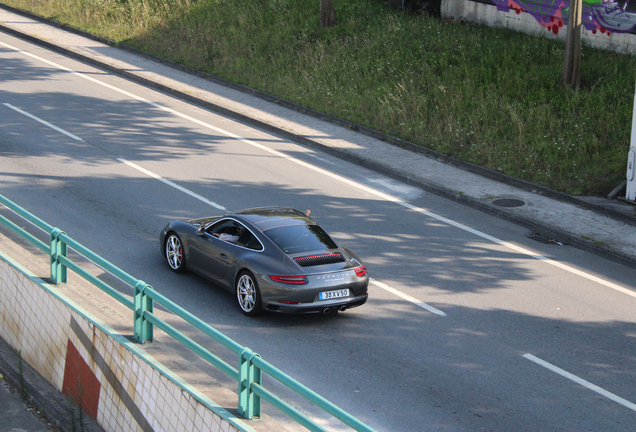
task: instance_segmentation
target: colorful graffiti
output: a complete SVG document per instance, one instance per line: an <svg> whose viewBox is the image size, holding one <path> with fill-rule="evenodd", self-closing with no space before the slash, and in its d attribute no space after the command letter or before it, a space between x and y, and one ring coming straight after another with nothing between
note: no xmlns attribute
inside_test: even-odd
<svg viewBox="0 0 636 432"><path fill-rule="evenodd" d="M636 11L627 10L628 0L621 6L616 0L583 0L583 26L594 34L598 32L609 36L611 32L622 33L632 33L636 26ZM540 25L555 34L559 33L560 28L567 24L569 1L559 0L492 0L498 10L507 12L511 9L515 10L517 14L524 13L530 13Z"/></svg>

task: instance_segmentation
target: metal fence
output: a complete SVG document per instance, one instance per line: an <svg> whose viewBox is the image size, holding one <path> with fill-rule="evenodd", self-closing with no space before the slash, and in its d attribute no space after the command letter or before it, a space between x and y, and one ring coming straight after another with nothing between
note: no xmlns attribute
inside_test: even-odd
<svg viewBox="0 0 636 432"><path fill-rule="evenodd" d="M0 222L46 253L50 254L50 274L53 284L67 283L67 269L71 270L117 300L134 312L134 338L141 343L151 342L153 338L153 328L157 327L206 361L220 370L238 383L238 411L244 417L250 420L261 416L261 400L264 400L310 431L325 431L327 430L299 412L287 403L263 387L262 376L266 374L357 431L372 432L371 428L346 412L268 363L250 349L242 346L215 329L156 291L148 284L135 278L75 241L59 229L53 227L20 207L0 194L0 203L50 235L49 245L40 240L0 214ZM230 365L152 313L156 302L238 355L237 367ZM67 252L69 247L134 288L134 295L132 300L70 260Z"/></svg>

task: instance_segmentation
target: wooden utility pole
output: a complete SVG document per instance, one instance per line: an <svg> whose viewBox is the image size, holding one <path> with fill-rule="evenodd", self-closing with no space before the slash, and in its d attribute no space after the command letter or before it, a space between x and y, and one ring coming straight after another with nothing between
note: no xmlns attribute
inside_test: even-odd
<svg viewBox="0 0 636 432"><path fill-rule="evenodd" d="M567 29L566 49L564 65L562 77L562 82L563 86L570 86L578 90L580 86L580 67L581 45L582 23L582 0L571 0L569 6Z"/></svg>
<svg viewBox="0 0 636 432"><path fill-rule="evenodd" d="M321 25L325 28L333 27L336 26L334 0L320 0L320 19Z"/></svg>

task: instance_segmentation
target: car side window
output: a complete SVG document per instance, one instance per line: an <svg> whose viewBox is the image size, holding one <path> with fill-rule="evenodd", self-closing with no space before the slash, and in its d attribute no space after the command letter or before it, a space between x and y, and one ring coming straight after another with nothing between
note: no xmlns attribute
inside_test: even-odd
<svg viewBox="0 0 636 432"><path fill-rule="evenodd" d="M207 228L206 232L212 235L225 233L228 234L232 231L236 230L239 226L243 226L236 221L229 219L224 220L220 221Z"/></svg>
<svg viewBox="0 0 636 432"><path fill-rule="evenodd" d="M249 249L258 250L263 250L263 246L258 240L250 231L246 229L236 242L237 245L242 246Z"/></svg>
<svg viewBox="0 0 636 432"><path fill-rule="evenodd" d="M262 250L263 246L253 234L242 224L232 219L226 219L216 223L209 227L206 231L209 234L229 242L249 249L258 250ZM226 240L230 238L235 241ZM223 236L220 234L226 234Z"/></svg>

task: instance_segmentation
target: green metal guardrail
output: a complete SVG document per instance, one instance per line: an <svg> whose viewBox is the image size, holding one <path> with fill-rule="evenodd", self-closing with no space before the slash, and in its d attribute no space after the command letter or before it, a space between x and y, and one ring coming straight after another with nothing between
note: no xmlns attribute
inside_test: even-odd
<svg viewBox="0 0 636 432"><path fill-rule="evenodd" d="M327 430L299 412L262 386L262 374L265 373L355 430L361 432L373 432L375 431L346 412L274 367L248 348L242 346L154 290L150 285L133 277L72 239L59 229L51 226L4 197L0 194L0 203L49 234L50 244L46 244L0 214L0 222L34 245L50 255L51 279L55 284L67 283L67 269L71 270L107 293L134 312L134 336L139 343L151 342L153 338L153 328L157 327L227 375L238 383L238 409L241 415L248 419L258 418L261 414L261 400L266 401L298 423L311 431L325 432ZM233 367L152 313L155 301L238 355L238 368ZM134 288L133 301L112 287L94 276L69 259L67 252L69 247Z"/></svg>

